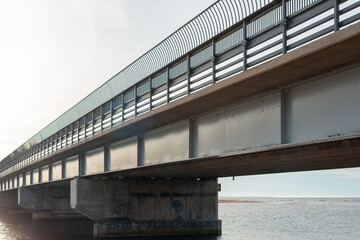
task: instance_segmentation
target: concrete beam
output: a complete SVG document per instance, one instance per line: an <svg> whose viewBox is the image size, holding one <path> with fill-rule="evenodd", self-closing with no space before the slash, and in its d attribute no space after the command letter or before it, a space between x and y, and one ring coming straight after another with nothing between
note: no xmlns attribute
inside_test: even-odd
<svg viewBox="0 0 360 240"><path fill-rule="evenodd" d="M232 152L211 156L202 157L173 162L169 162L144 166L139 168L129 169L98 174L97 178L135 178L142 177L173 178L213 178L231 176L238 176L275 173L331 169L360 167L360 133L349 136L336 137L324 140L313 141L304 143L296 143Z"/></svg>
<svg viewBox="0 0 360 240"><path fill-rule="evenodd" d="M26 209L31 211L33 215L33 220L50 220L73 219L84 218L82 215L73 210L70 206L70 191L69 186L65 187L33 187L19 188L17 198L18 196L18 204L22 207Z"/></svg>
<svg viewBox="0 0 360 240"><path fill-rule="evenodd" d="M106 238L136 236L181 235L216 234L220 234L221 230L221 222L218 218L218 212L217 205L218 201L217 188L217 180L213 179L203 180L191 180L187 179L167 180L152 180L140 179L118 180L99 180L80 178L75 178L71 183L71 205L74 209L95 221L94 230L94 237L101 238Z"/></svg>

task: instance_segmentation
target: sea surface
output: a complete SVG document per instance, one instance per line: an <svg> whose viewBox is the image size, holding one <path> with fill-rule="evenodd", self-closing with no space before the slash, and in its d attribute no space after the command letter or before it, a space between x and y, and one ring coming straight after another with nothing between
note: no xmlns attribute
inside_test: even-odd
<svg viewBox="0 0 360 240"><path fill-rule="evenodd" d="M327 240L360 240L360 199L297 199L258 198L254 199L244 199L247 201L257 201L254 203L250 202L244 203L219 203L219 217L222 221L222 230L223 232L221 236L210 236L200 237L198 236L186 237L145 238L148 239L156 239L177 240L181 239L200 240L242 240L246 239L257 240L302 240L306 239ZM79 240L92 239L92 226L93 222L89 221L45 222L32 222L30 216L12 216L0 214L0 239L9 240L64 240ZM145 239L143 238L130 238L133 239Z"/></svg>

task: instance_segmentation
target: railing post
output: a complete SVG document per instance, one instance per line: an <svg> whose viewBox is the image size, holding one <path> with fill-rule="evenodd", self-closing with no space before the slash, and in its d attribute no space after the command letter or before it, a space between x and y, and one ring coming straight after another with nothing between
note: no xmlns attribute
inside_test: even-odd
<svg viewBox="0 0 360 240"><path fill-rule="evenodd" d="M45 147L46 146L45 154L46 156L49 155L49 138L47 138L46 143Z"/></svg>
<svg viewBox="0 0 360 240"><path fill-rule="evenodd" d="M68 145L68 140L67 142L68 138L68 130L69 126L68 126L64 128L65 130L65 149Z"/></svg>
<svg viewBox="0 0 360 240"><path fill-rule="evenodd" d="M42 155L42 142L38 143L38 160L41 159Z"/></svg>
<svg viewBox="0 0 360 240"><path fill-rule="evenodd" d="M62 149L63 137L62 138L63 130L60 130L60 151Z"/></svg>
<svg viewBox="0 0 360 240"><path fill-rule="evenodd" d="M125 111L124 106L125 108L124 98L124 94L122 93L121 95L122 109L121 108L122 112L122 119L121 119L123 123L125 119L124 115L125 113Z"/></svg>
<svg viewBox="0 0 360 240"><path fill-rule="evenodd" d="M33 160L34 162L37 158L37 147L35 144L34 149L34 160Z"/></svg>
<svg viewBox="0 0 360 240"><path fill-rule="evenodd" d="M191 91L190 86L191 70L190 58L190 54L187 54L187 61L188 67L187 71L188 69L187 74L187 92L188 96L190 93L190 89Z"/></svg>
<svg viewBox="0 0 360 240"><path fill-rule="evenodd" d="M77 134L77 144L80 140L80 122L81 121L77 120L77 129L78 127Z"/></svg>
<svg viewBox="0 0 360 240"><path fill-rule="evenodd" d="M86 116L85 114L83 118L84 120L84 139L83 140L87 139L86 138L86 127L87 129L86 122Z"/></svg>
<svg viewBox="0 0 360 240"><path fill-rule="evenodd" d="M138 116L137 115L137 87L135 84L134 89L134 117Z"/></svg>
<svg viewBox="0 0 360 240"><path fill-rule="evenodd" d="M100 108L100 132L104 131L103 130L103 105L101 105Z"/></svg>
<svg viewBox="0 0 360 240"><path fill-rule="evenodd" d="M334 8L334 30L335 32L339 30L339 0L333 0Z"/></svg>
<svg viewBox="0 0 360 240"><path fill-rule="evenodd" d="M149 111L153 110L152 109L152 97L153 93L152 82L151 75L149 78L149 83L150 87L149 92Z"/></svg>
<svg viewBox="0 0 360 240"><path fill-rule="evenodd" d="M63 130L60 130L60 149L64 148L62 147L63 145L63 137L62 133L63 135Z"/></svg>
<svg viewBox="0 0 360 240"><path fill-rule="evenodd" d="M281 23L282 28L282 32L283 44L282 42L283 48L283 54L287 53L287 27L288 23L287 16L287 10L286 12L287 6L287 0L282 0L282 25Z"/></svg>
<svg viewBox="0 0 360 240"><path fill-rule="evenodd" d="M113 116L113 99L111 99L109 103L110 113L110 128L114 127L113 126L113 118L112 120Z"/></svg>
<svg viewBox="0 0 360 240"><path fill-rule="evenodd" d="M215 43L215 39L212 39L212 83L215 84L216 82L216 54Z"/></svg>
<svg viewBox="0 0 360 240"><path fill-rule="evenodd" d="M46 155L50 155L51 153L52 148L51 150L52 146L52 137L51 135L48 139L48 142L47 146L48 150L47 149L48 154Z"/></svg>
<svg viewBox="0 0 360 240"><path fill-rule="evenodd" d="M95 121L94 114L94 110L91 112L92 116L92 132L91 136L95 135L94 134L94 127L95 123L94 125Z"/></svg>
<svg viewBox="0 0 360 240"><path fill-rule="evenodd" d="M246 71L247 69L247 43L248 45L247 40L247 29L246 25L247 26L245 21L243 21L243 71Z"/></svg>
<svg viewBox="0 0 360 240"><path fill-rule="evenodd" d="M71 123L67 128L70 128L70 130L67 129L66 136L67 147L69 145L70 147L72 144L72 127L73 127ZM68 144L68 138L70 138L70 143ZM69 133L69 137L68 135Z"/></svg>
<svg viewBox="0 0 360 240"><path fill-rule="evenodd" d="M71 145L75 144L74 143L74 123L72 123L71 126Z"/></svg>
<svg viewBox="0 0 360 240"><path fill-rule="evenodd" d="M169 71L169 66L167 66L166 71L166 78L167 86L166 93L167 103L171 102L170 101L170 86Z"/></svg>

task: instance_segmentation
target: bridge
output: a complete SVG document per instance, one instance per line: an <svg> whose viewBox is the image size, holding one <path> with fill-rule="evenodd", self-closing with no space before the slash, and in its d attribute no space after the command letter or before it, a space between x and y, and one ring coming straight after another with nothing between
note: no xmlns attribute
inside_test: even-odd
<svg viewBox="0 0 360 240"><path fill-rule="evenodd" d="M25 211L31 212L34 220L88 218L95 221L94 236L100 238L155 235L221 234L221 224L217 214L218 195L217 177L355 167L360 167L360 77L360 2L352 0L219 0L113 77L19 147L0 162L0 206L10 213Z"/></svg>

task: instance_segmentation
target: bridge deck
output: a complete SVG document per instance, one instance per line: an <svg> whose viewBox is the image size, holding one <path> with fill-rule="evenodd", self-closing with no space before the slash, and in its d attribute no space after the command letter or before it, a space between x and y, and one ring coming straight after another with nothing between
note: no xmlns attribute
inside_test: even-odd
<svg viewBox="0 0 360 240"><path fill-rule="evenodd" d="M334 72L340 69L360 64L360 22L339 31L331 34L268 62L238 74L232 77L175 101L155 109L98 134L48 156L39 161L18 170L23 172L76 155L80 152L84 152L99 147L163 126L182 120L191 118L197 115L207 112L262 94L286 87L287 86L325 74ZM15 176L19 171L8 174L7 177ZM149 166L138 168L145 172L145 168L153 168ZM238 175L229 171L228 175ZM223 173L217 176L225 176ZM350 161L349 166L353 166Z"/></svg>

